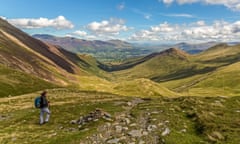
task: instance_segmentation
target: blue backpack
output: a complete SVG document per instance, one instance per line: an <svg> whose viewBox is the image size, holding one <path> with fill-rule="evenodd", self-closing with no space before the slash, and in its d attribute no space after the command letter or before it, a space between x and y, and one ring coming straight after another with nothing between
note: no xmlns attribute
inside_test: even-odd
<svg viewBox="0 0 240 144"><path fill-rule="evenodd" d="M39 96L35 98L34 102L35 108L40 108L41 104L41 97Z"/></svg>

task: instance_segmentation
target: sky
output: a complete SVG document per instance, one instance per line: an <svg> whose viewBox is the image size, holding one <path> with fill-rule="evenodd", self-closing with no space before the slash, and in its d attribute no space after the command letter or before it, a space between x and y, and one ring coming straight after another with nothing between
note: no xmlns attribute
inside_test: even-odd
<svg viewBox="0 0 240 144"><path fill-rule="evenodd" d="M221 42L239 42L240 38L240 0L0 0L0 17L6 20L10 23L31 35L36 34L48 34L63 37L67 36L90 40L102 40L117 39L131 42L148 43L176 43L183 42L194 43L214 41Z"/></svg>

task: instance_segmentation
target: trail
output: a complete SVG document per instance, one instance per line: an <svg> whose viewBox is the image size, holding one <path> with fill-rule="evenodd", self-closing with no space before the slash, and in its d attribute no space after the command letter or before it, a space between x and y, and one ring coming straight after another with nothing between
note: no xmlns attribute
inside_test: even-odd
<svg viewBox="0 0 240 144"><path fill-rule="evenodd" d="M145 103L145 101L141 99L137 98L136 98L128 102L120 104L125 110L122 112L115 115L115 118L113 122L107 122L104 124L98 127L96 133L93 134L84 139L81 144L87 144L85 143L94 144L103 144L124 143L137 143L142 144L146 143L151 144L156 144L160 143L158 134L155 133L155 129L158 128L154 125L151 125L150 122L149 113L141 111L138 115L133 115L133 112L138 105L139 104Z"/></svg>

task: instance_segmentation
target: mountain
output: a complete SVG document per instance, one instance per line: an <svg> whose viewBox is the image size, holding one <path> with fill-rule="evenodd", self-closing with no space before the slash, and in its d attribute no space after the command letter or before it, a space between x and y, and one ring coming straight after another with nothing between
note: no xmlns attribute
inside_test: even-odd
<svg viewBox="0 0 240 144"><path fill-rule="evenodd" d="M200 43L192 44L183 42L181 43L176 44L172 47L176 47L181 49L191 54L195 54L203 51L218 44L218 42L212 42Z"/></svg>
<svg viewBox="0 0 240 144"><path fill-rule="evenodd" d="M118 40L110 40L106 42L114 44L114 47L117 48L132 48L132 44L129 43L124 41Z"/></svg>
<svg viewBox="0 0 240 144"><path fill-rule="evenodd" d="M0 19L0 64L2 71L17 71L20 76L22 72L25 78L19 77L21 76L16 77L16 82L12 81L8 74L9 73L2 73L1 77L3 77L6 81L11 82L11 87L17 89L22 86L18 85L18 81L21 83L27 83L26 79L35 79L33 85L35 85L38 79L44 80L45 82L49 83L46 87L50 85L63 86L71 85L78 83L78 76L81 75L82 76L95 75L96 71L101 69L96 70L96 67L94 67L89 63L84 60L83 57L71 52L67 51L60 47L45 43L32 37L11 25L7 21Z"/></svg>
<svg viewBox="0 0 240 144"><path fill-rule="evenodd" d="M53 45L58 45L67 50L76 53L80 53L89 54L101 61L109 62L110 61L118 62L123 60L127 58L142 55L146 55L151 53L152 52L150 49L144 48L135 47L135 46L127 42L119 40L111 40L107 41L95 40L86 40L70 37L59 37L43 34L32 35L36 38L47 43L49 43Z"/></svg>
<svg viewBox="0 0 240 144"><path fill-rule="evenodd" d="M235 68L239 65L240 45L234 45L230 46L224 43L216 45L197 54L192 55L178 48L170 48L162 51L136 57L131 57L116 64L110 63L101 63L91 55L83 54L78 54L67 51L60 46L41 41L32 37L25 33L14 27L4 20L0 19L0 73L1 85L3 89L9 88L7 92L0 91L4 96L12 91L16 94L23 85L33 91L50 87L60 87L71 86L83 90L100 91L113 93L123 95L133 95L150 96L155 94L159 96L166 95L171 96L180 93L184 94L190 90L192 95L201 93L199 89L204 88L207 90L206 84L214 85L212 89L216 89L220 91L220 87L214 84L214 81L218 82L217 77L224 75L224 71ZM84 42L86 45L93 44L97 50L103 45L115 46L114 53L118 54L117 52L124 54L121 47L129 45L129 43L117 40L111 40L106 42L102 41L88 41L72 38L62 38L69 41ZM227 82L225 87L231 88L231 79L230 76L237 77L237 71L231 71L226 76L229 80L223 78L222 80ZM51 39L58 42L59 38L48 35L41 35L42 38ZM32 85L37 85L37 83L45 85L45 87L40 86L36 89ZM238 91L230 91L235 95ZM27 79L31 80L31 85L28 83ZM134 48L125 48L129 50L134 50ZM182 43L181 45L186 47L186 44ZM149 85L149 87L144 87L144 85ZM128 89L132 86L132 90ZM8 74L15 73L15 75ZM209 76L216 76L212 78ZM113 50L114 48L108 48ZM158 91L164 91L163 93Z"/></svg>
<svg viewBox="0 0 240 144"><path fill-rule="evenodd" d="M112 72L119 81L127 81L141 78L150 79L171 90L178 93L183 93L187 95L207 95L206 91L211 95L218 95L222 94L226 95L230 94L235 95L239 92L236 89L240 86L238 83L238 79L232 79L238 76L239 67L240 45L229 46L228 44L218 44L198 54L190 55L179 49L173 48L168 49L159 53L154 53L150 55L136 59L132 59L128 62L124 63L120 65L111 65L108 70ZM225 92L223 93L223 87L225 87ZM234 82L235 86L231 86L234 84L230 82Z"/></svg>
<svg viewBox="0 0 240 144"><path fill-rule="evenodd" d="M187 71L196 65L189 60L190 56L190 55L183 51L179 49L175 48L171 48L164 51L158 53L154 53L136 60L122 64L119 67L115 66L111 66L112 70L116 70L113 73L118 77L123 80L127 80L137 78L144 78L151 79L158 82L163 81L167 81L169 80L183 77L187 75L191 75L193 73L186 73L186 70Z"/></svg>
<svg viewBox="0 0 240 144"><path fill-rule="evenodd" d="M48 43L61 46L66 49L70 51L77 52L81 52L81 49L86 48L98 49L111 48L132 48L131 44L120 40L108 40L110 41L92 40L94 41L80 39L72 37L58 37L50 35L44 34L34 34L33 37Z"/></svg>

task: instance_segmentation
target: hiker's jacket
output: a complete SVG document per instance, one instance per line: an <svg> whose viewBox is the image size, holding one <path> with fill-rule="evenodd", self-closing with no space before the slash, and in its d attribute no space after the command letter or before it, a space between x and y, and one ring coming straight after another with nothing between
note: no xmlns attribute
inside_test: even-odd
<svg viewBox="0 0 240 144"><path fill-rule="evenodd" d="M40 108L43 108L48 107L48 101L45 96L41 96Z"/></svg>

